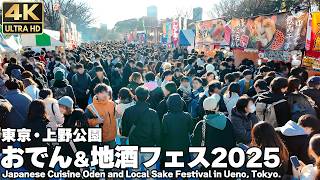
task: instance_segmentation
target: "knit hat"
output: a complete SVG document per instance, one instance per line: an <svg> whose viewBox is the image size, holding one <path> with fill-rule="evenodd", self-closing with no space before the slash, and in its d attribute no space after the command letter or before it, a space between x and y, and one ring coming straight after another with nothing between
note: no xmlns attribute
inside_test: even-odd
<svg viewBox="0 0 320 180"><path fill-rule="evenodd" d="M54 75L54 79L58 81L64 80L65 79L64 75L64 71L61 69L60 69L56 71Z"/></svg>
<svg viewBox="0 0 320 180"><path fill-rule="evenodd" d="M212 64L208 64L206 67L206 72L215 72L215 68Z"/></svg>
<svg viewBox="0 0 320 180"><path fill-rule="evenodd" d="M62 97L58 100L58 104L61 105L65 106L69 108L73 108L73 104L74 104L73 100L68 96L64 96Z"/></svg>
<svg viewBox="0 0 320 180"><path fill-rule="evenodd" d="M204 100L203 105L204 110L209 111L214 111L218 109L218 104L220 100L220 95L216 94L213 94L213 95L209 97Z"/></svg>
<svg viewBox="0 0 320 180"><path fill-rule="evenodd" d="M316 84L320 84L320 76L313 76L309 78L307 82L309 85L309 83Z"/></svg>

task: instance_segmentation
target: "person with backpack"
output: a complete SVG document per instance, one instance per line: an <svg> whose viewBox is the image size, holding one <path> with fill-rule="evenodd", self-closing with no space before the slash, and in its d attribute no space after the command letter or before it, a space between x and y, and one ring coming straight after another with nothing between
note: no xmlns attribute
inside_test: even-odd
<svg viewBox="0 0 320 180"><path fill-rule="evenodd" d="M115 104L112 100L112 96L110 96L110 94L108 86L104 84L98 84L94 89L95 96L93 98L93 102L87 106L86 110L85 111L85 115L87 119L87 121L90 127L101 127L102 129L102 138L103 144L111 146L109 147L113 149L116 145L115 141L117 129L115 115L116 114L115 109Z"/></svg>
<svg viewBox="0 0 320 180"><path fill-rule="evenodd" d="M305 95L299 92L300 86L301 86L301 82L298 78L290 77L288 81L288 90L286 96L287 100L291 110L291 120L295 121L293 122L298 122L298 120L302 115L309 114L316 116L317 115L316 110L317 107L316 106L312 99Z"/></svg>
<svg viewBox="0 0 320 180"><path fill-rule="evenodd" d="M262 94L258 96L256 104L256 114L259 120L261 121L265 121L269 123L274 127L279 127L285 125L291 118L291 113L289 104L284 95L287 90L288 86L288 81L286 78L280 77L275 77L271 82L270 87L271 87L270 91L263 93Z"/></svg>
<svg viewBox="0 0 320 180"><path fill-rule="evenodd" d="M52 130L56 130L59 126L60 128L64 122L64 117L62 113L60 112L59 105L57 100L53 98L53 94L51 90L46 88L41 90L40 89L39 96L43 101L45 105L47 117L49 121L47 125L48 128L49 126Z"/></svg>
<svg viewBox="0 0 320 180"><path fill-rule="evenodd" d="M73 89L73 88L65 78L64 73L64 72L61 68L54 73L54 80L52 85L50 89L51 89L53 93L53 97L56 99L59 99L63 97L63 96L67 96L71 98L72 98L73 102L77 101L76 100L75 95Z"/></svg>
<svg viewBox="0 0 320 180"><path fill-rule="evenodd" d="M219 112L219 102L221 97L217 94L214 94L207 98L203 102L203 108L205 111L205 115L202 120L197 123L193 131L192 136L192 146L201 147L199 146L206 147L205 159L209 162L211 162L217 157L211 154L211 152L214 148L221 147L226 149L227 151L231 149L236 146L234 133L233 132L233 128L231 123L228 119L223 113Z"/></svg>
<svg viewBox="0 0 320 180"><path fill-rule="evenodd" d="M86 72L82 64L77 64L76 66L77 72L72 78L72 84L71 82L76 98L77 104L80 108L85 109L88 103L90 88L91 79L90 75Z"/></svg>
<svg viewBox="0 0 320 180"><path fill-rule="evenodd" d="M5 71L5 75L6 74L10 77L12 76L12 72L14 74L19 71L20 72L20 76L24 71L25 69L20 65L18 63L17 59L12 57L11 57L9 61L9 63Z"/></svg>

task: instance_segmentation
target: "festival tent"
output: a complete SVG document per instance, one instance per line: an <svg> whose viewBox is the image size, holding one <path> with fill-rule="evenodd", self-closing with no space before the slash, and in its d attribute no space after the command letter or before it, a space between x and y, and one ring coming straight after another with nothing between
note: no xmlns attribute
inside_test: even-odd
<svg viewBox="0 0 320 180"><path fill-rule="evenodd" d="M63 43L59 41L60 37L60 32L46 29L44 29L44 33L42 34L37 35L35 34L22 34L21 37L22 44L23 46L36 47L49 47L64 46L64 44Z"/></svg>
<svg viewBox="0 0 320 180"><path fill-rule="evenodd" d="M182 46L192 46L194 45L195 35L194 31L192 30L181 30L179 34L179 45Z"/></svg>

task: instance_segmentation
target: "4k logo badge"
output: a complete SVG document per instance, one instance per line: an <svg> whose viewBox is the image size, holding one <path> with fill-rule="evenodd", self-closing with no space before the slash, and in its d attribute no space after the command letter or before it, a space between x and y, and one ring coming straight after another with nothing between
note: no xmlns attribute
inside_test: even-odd
<svg viewBox="0 0 320 180"><path fill-rule="evenodd" d="M2 32L5 34L15 34L26 33L39 34L43 33L44 20L44 16L43 3L41 2L3 2L2 21Z"/></svg>

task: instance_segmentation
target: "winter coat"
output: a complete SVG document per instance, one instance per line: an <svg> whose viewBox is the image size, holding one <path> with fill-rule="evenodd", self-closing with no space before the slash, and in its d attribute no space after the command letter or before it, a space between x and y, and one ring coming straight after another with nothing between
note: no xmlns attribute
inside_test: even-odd
<svg viewBox="0 0 320 180"><path fill-rule="evenodd" d="M126 64L124 67L123 72L123 76L122 81L123 87L126 87L129 83L129 78L133 72L132 69L129 64Z"/></svg>
<svg viewBox="0 0 320 180"><path fill-rule="evenodd" d="M240 97L237 93L232 93L231 97L229 97L229 93L223 95L223 99L227 109L229 115L230 115L233 108L233 106L234 108L236 104Z"/></svg>
<svg viewBox="0 0 320 180"><path fill-rule="evenodd" d="M313 163L312 162L308 155L308 147L309 139L303 128L298 125L294 122L292 121L288 121L284 126L276 128L276 131L280 137L287 148L290 156L297 156L299 160L300 160L306 164L311 163Z"/></svg>
<svg viewBox="0 0 320 180"><path fill-rule="evenodd" d="M85 114L82 109L78 108L75 108L70 115L64 115L64 120L63 127L66 128L85 128L89 127Z"/></svg>
<svg viewBox="0 0 320 180"><path fill-rule="evenodd" d="M299 93L290 93L286 95L287 100L289 105L291 109L291 120L298 122L298 120L302 115L309 114L316 116L317 116L315 104L312 99L307 96L303 94L298 92Z"/></svg>
<svg viewBox="0 0 320 180"><path fill-rule="evenodd" d="M132 81L128 84L127 88L130 89L133 94L135 94L135 92L136 88L140 86L141 85L143 84L140 84L136 83L138 82Z"/></svg>
<svg viewBox="0 0 320 180"><path fill-rule="evenodd" d="M24 92L29 95L32 99L33 100L35 100L39 98L39 92L40 92L39 88L35 85L30 85L25 88Z"/></svg>
<svg viewBox="0 0 320 180"><path fill-rule="evenodd" d="M253 127L258 121L258 119L254 113L250 113L247 115L244 114L244 113L237 111L238 110L234 107L231 112L231 114L230 119L233 126L233 130L236 138L236 141L239 143L249 144L251 140L251 130Z"/></svg>
<svg viewBox="0 0 320 180"><path fill-rule="evenodd" d="M59 81L55 80L51 88L51 89L53 93L53 97L58 100L59 99L64 96L69 96L75 103L76 101L75 95L73 89L73 87L71 85L70 86L66 80Z"/></svg>
<svg viewBox="0 0 320 180"><path fill-rule="evenodd" d="M26 118L28 114L29 106L31 104L32 100L30 96L24 93L20 93L22 92L19 90L10 90L6 93L5 97L12 105L16 110L19 115L24 118Z"/></svg>
<svg viewBox="0 0 320 180"><path fill-rule="evenodd" d="M10 78L11 76L12 70L16 69L20 70L21 73L23 73L25 69L20 65L18 64L13 64L9 63L7 68L6 69L5 74L7 74Z"/></svg>
<svg viewBox="0 0 320 180"><path fill-rule="evenodd" d="M93 103L89 105L88 106L85 111L85 114L87 118L87 121L90 127L94 127L98 126L103 128L102 129L103 142L107 142L114 141L115 139L117 130L116 129L115 110L115 106L114 102L110 100L106 101L99 101L95 96L93 99ZM99 116L101 117L103 122L101 123L98 118ZM92 104L96 110L96 113L95 111L92 107Z"/></svg>
<svg viewBox="0 0 320 180"><path fill-rule="evenodd" d="M249 93L248 92L251 86L252 87L254 83L254 80L251 79L249 82L249 88L247 92L245 92L246 81L243 77L243 79L239 80L239 82L238 82L240 86L240 92L241 96L243 94Z"/></svg>
<svg viewBox="0 0 320 180"><path fill-rule="evenodd" d="M169 95L162 100L161 101L157 107L156 110L160 121L162 121L163 117L168 111L167 102L168 96L171 96ZM184 104L183 107L184 112L188 112L188 110L185 102L183 101Z"/></svg>
<svg viewBox="0 0 320 180"><path fill-rule="evenodd" d="M106 77L104 77L102 81L97 77L93 78L90 84L90 93L93 98L94 94L94 89L97 84L102 83L106 84L106 85L110 86L110 83L108 78Z"/></svg>
<svg viewBox="0 0 320 180"><path fill-rule="evenodd" d="M195 147L204 146L206 147L206 151L205 158L208 162L212 162L215 158L216 156L212 155L211 152L214 148L220 147L224 148L228 151L234 147L236 146L235 141L235 136L233 130L232 124L231 123L224 114L220 113L215 113L217 114L213 114L205 115L203 120L198 122L196 126L193 131L192 140L192 146L197 146ZM205 137L202 136L205 135Z"/></svg>
<svg viewBox="0 0 320 180"><path fill-rule="evenodd" d="M320 90L313 88L305 86L306 87L304 87L299 91L303 94L309 97L314 101L315 101L315 105L316 103L317 107L320 107Z"/></svg>
<svg viewBox="0 0 320 180"><path fill-rule="evenodd" d="M72 78L72 83L71 83L76 97L81 99L87 97L86 91L90 88L91 78L88 73L84 72L83 74L76 73Z"/></svg>
<svg viewBox="0 0 320 180"><path fill-rule="evenodd" d="M25 123L26 119L26 117L24 117L18 112L16 108L14 108L10 102L6 99L0 99L1 108L2 107L6 107L7 111L1 111L0 113L2 117L4 117L0 123L0 127L4 129L6 128L19 129L23 127Z"/></svg>
<svg viewBox="0 0 320 180"><path fill-rule="evenodd" d="M49 122L46 126L52 128L52 130L56 130L59 126L60 128L64 122L64 117L62 113L60 112L59 105L57 100L53 98L47 98L43 100L45 104L46 111Z"/></svg>
<svg viewBox="0 0 320 180"><path fill-rule="evenodd" d="M148 102L150 106L149 107L153 109L156 109L159 104L164 97L163 91L162 91L161 87L158 87L156 82L153 82L153 85L150 84L150 81L148 84L147 82L144 86L148 88L150 93L149 96L150 96L147 101Z"/></svg>
<svg viewBox="0 0 320 180"><path fill-rule="evenodd" d="M168 97L167 104L168 109L168 113L165 114L162 121L162 147L165 151L168 150L180 150L186 152L184 153L188 152L188 148L190 145L190 140L189 138L192 132L193 128L192 119L189 113L185 112L183 112L183 109L184 103L179 94L175 93Z"/></svg>
<svg viewBox="0 0 320 180"><path fill-rule="evenodd" d="M291 112L290 107L287 101L285 101L274 106L277 122L277 123L279 127L282 126L291 119ZM271 104L275 102L277 102L283 99L285 99L285 97L283 94L275 93L269 91L264 93L263 93L258 96L257 102L263 102L261 103Z"/></svg>
<svg viewBox="0 0 320 180"><path fill-rule="evenodd" d="M122 130L122 135L129 138L129 144L137 146L147 146L151 147L156 145L160 146L160 122L157 115L156 111L155 111L147 106L149 105L145 102L141 102L138 101L137 104L126 109L123 115L121 124ZM131 134L128 133L132 130ZM131 127L134 125L135 128Z"/></svg>
<svg viewBox="0 0 320 180"><path fill-rule="evenodd" d="M0 77L0 95L3 95L1 96L5 95L8 90L7 89L5 85L5 80Z"/></svg>

